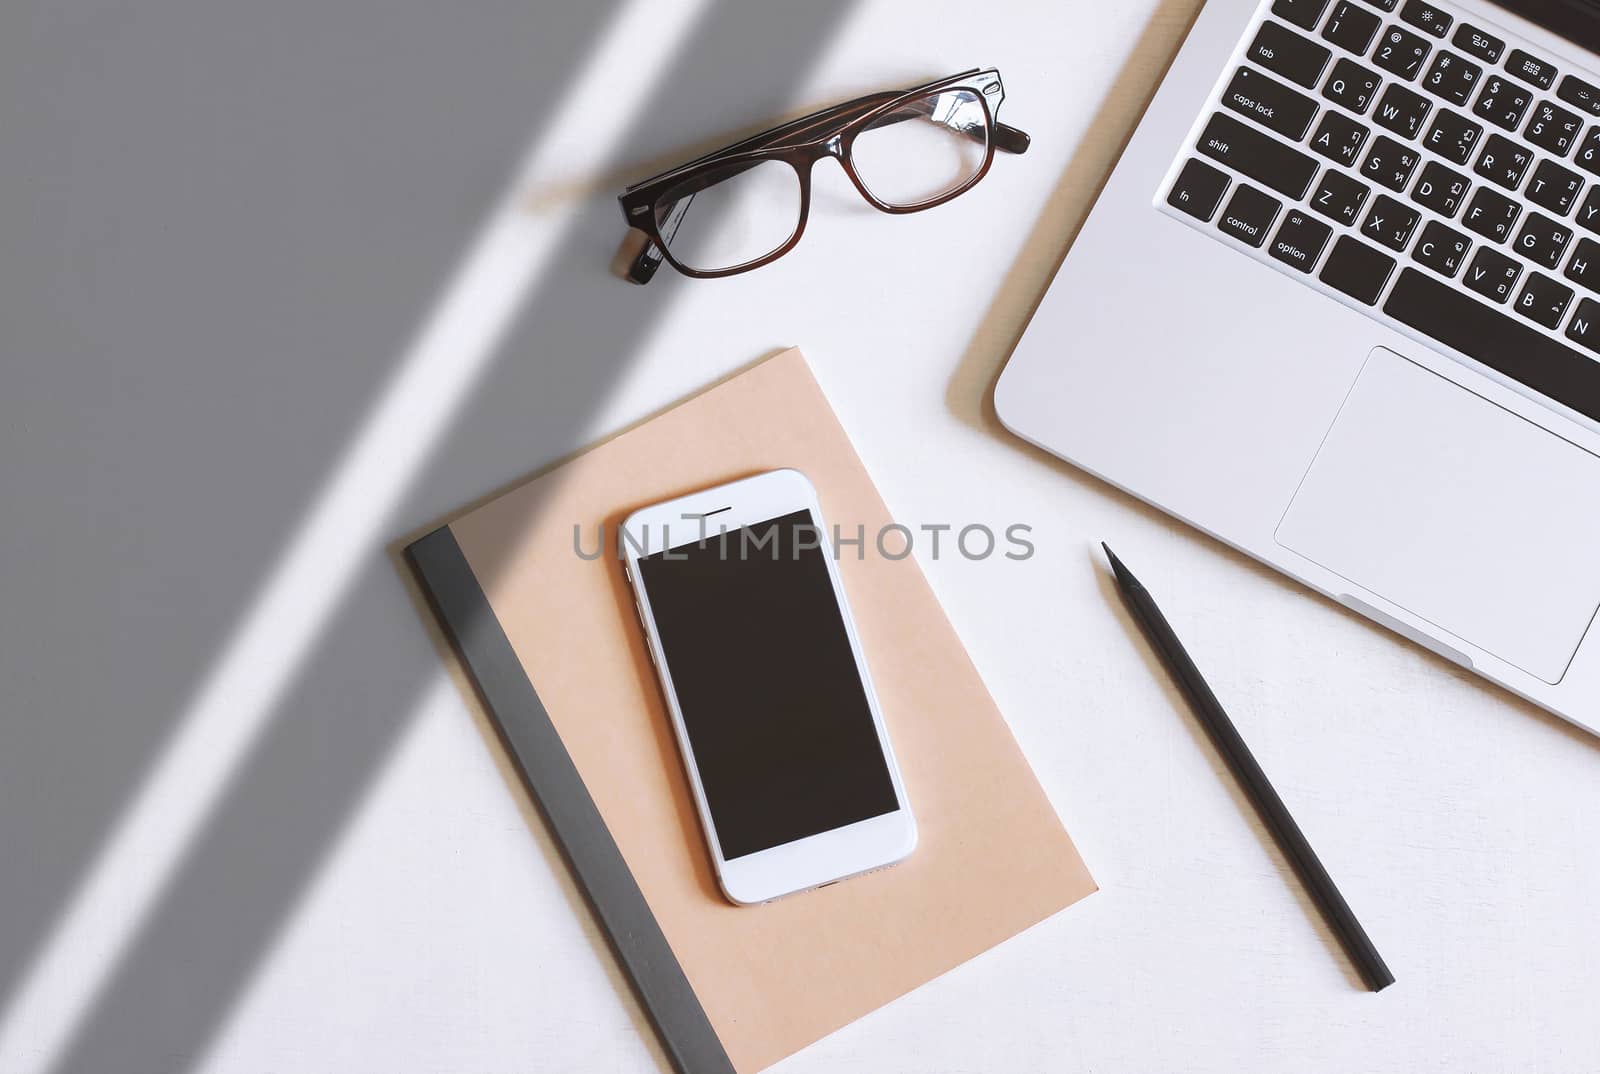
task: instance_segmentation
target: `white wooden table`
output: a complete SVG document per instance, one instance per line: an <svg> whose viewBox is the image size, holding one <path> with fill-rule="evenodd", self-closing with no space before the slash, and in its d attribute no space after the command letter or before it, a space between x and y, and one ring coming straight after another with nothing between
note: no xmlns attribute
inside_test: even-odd
<svg viewBox="0 0 1600 1074"><path fill-rule="evenodd" d="M30 364L0 401L0 1071L659 1071L664 1061L531 806L445 672L389 554L420 526L777 349L798 343L892 509L909 526L1031 525L1038 554L1024 563L918 550L922 565L1103 890L1069 911L779 1065L783 1073L1600 1070L1600 743L1007 437L988 408L988 386L1195 9L1194 1L758 5L623 2L604 20L557 10L521 16L536 32L524 44L426 33L426 16L273 20L209 9L175 31L224 50L215 63L173 54L178 73L126 92L203 115L208 84L239 106L196 132L206 152L149 151L135 114L125 151L149 173L121 177L111 121L75 134L73 124L123 108L110 75L75 97L64 75L34 64L30 103L55 100L60 113L32 114L40 177L67 175L89 204L54 205L43 181L27 211L98 221L94 196L118 196L83 172L105 159L115 176L161 189L163 212L228 219L218 187L261 165L284 182L260 193L280 222L237 204L243 236L158 255L147 279L132 242L160 251L164 231L137 213L105 226L23 232L34 258L58 252L56 306L0 307L7 369ZM686 281L665 270L646 290L606 274L623 228L611 201L627 174L794 110L971 66L995 64L1007 80L1003 118L1034 136L969 195L923 215L873 213L832 165L819 166L813 217L801 247L775 266L719 283ZM1107 538L1162 603L1396 974L1390 991L1366 993L1119 606L1094 550ZM162 34L111 15L50 23L37 50L145 70L127 51ZM371 229L329 239L296 231L294 206L331 222L380 206ZM388 103L362 65L401 67L438 91ZM238 352L191 353L171 322L238 333ZM259 48L307 64L302 94L294 77L250 83ZM565 67L536 97L515 71L517 50ZM292 166L249 155L295 149L300 123L326 158ZM430 286L382 289L389 267L415 261ZM408 197L431 213L424 238L404 234ZM3 279L34 278L0 245Z"/></svg>

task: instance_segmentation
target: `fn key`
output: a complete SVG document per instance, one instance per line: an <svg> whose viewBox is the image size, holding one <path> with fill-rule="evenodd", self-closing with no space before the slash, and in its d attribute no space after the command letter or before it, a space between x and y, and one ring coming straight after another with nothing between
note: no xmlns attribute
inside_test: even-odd
<svg viewBox="0 0 1600 1074"><path fill-rule="evenodd" d="M1168 204L1203 221L1209 221L1221 200L1229 182L1228 176L1223 172L1198 160L1190 159L1185 163L1167 196Z"/></svg>

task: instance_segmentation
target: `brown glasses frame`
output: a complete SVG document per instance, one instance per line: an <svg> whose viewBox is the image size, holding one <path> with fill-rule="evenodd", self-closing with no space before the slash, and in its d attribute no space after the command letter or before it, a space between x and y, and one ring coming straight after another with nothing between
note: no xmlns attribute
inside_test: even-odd
<svg viewBox="0 0 1600 1074"><path fill-rule="evenodd" d="M812 169L818 160L834 157L867 202L884 213L899 214L918 212L943 204L972 188L988 173L997 148L1017 155L1026 151L1031 141L1025 132L997 121L996 114L1005 94L997 68L976 68L905 90L869 94L795 119L724 147L626 188L617 200L629 227L641 231L648 241L629 267L628 278L638 284L648 283L663 260L688 277L715 278L738 274L766 265L792 250L802 237L809 215ZM962 185L923 202L908 206L888 204L873 194L856 170L851 156L855 138L876 120L907 102L935 91L971 89L982 105L986 126L984 162ZM670 242L697 192L767 161L776 161L792 166L799 180L800 204L795 230L782 245L762 256L728 268L702 271L679 262L670 252ZM676 190L684 193L661 215L655 210L663 198Z"/></svg>

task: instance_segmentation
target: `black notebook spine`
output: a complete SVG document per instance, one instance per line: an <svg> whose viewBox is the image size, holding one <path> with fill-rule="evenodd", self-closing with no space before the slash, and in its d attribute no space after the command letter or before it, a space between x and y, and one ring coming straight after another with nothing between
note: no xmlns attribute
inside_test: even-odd
<svg viewBox="0 0 1600 1074"><path fill-rule="evenodd" d="M465 666L507 750L552 833L678 1074L735 1074L731 1062L544 707L449 527L441 527L406 547L407 558L456 653Z"/></svg>

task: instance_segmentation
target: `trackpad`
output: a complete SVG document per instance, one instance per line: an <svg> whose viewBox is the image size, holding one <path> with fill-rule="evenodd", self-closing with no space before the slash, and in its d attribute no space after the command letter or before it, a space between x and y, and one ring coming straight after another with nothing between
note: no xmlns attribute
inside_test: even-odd
<svg viewBox="0 0 1600 1074"><path fill-rule="evenodd" d="M1600 458L1386 349L1374 349L1276 533L1279 543L1421 618L1550 684L1560 682L1600 603Z"/></svg>

